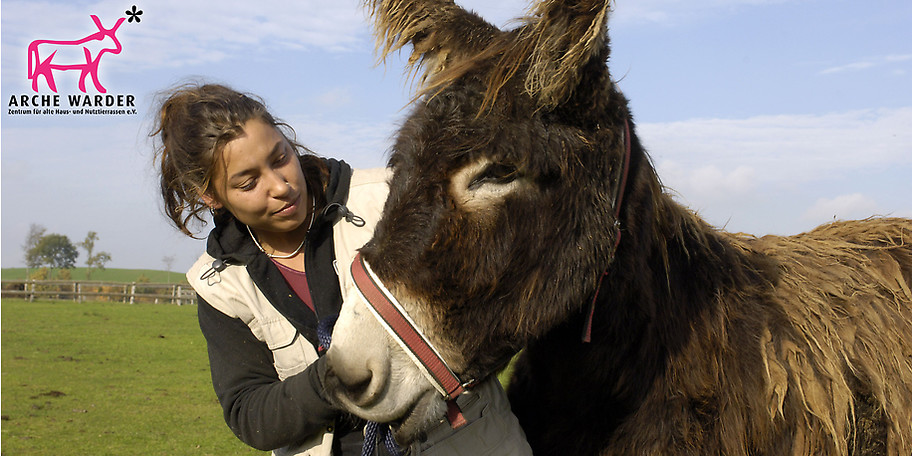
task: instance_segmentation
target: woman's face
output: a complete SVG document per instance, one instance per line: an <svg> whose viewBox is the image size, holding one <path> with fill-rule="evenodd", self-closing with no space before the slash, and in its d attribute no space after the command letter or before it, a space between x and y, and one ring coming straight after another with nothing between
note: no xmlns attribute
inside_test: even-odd
<svg viewBox="0 0 912 456"><path fill-rule="evenodd" d="M305 179L295 150L278 129L259 119L251 119L243 125L244 134L226 144L216 163L217 167L212 178L212 188L216 194L204 198L210 206L217 209L223 207L230 211L238 220L252 228L262 237L281 236L300 228L312 210Z"/></svg>

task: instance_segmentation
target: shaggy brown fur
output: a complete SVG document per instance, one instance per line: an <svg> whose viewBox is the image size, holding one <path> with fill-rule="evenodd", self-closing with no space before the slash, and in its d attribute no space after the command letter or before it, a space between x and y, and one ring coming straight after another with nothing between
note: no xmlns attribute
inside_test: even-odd
<svg viewBox="0 0 912 456"><path fill-rule="evenodd" d="M537 455L912 455L912 220L883 218L830 224L796 237L754 237L715 230L665 193L639 140L624 97L612 83L606 67L608 0L540 1L522 27L503 33L447 1L370 0L383 54L412 43L415 69L423 68L425 93L400 131L390 162L394 173L384 215L363 255L386 285L423 301L424 330L458 352L445 357L462 360L456 367L463 379L488 375L525 346L510 388L511 402ZM612 204L626 139L632 144L629 179L618 219ZM592 298L597 295L591 344L581 343L580 335ZM616 221L623 233L615 251Z"/></svg>
<svg viewBox="0 0 912 456"><path fill-rule="evenodd" d="M765 384L762 397L768 408L770 422L784 415L787 398L798 402L790 407L804 412L795 420L806 425L797 427L794 439L796 446L806 442L811 449L829 448L831 454L851 454L860 448L882 445L892 454L912 454L912 398L909 394L912 389L912 293L908 287L912 282L912 224L907 220L874 219L861 222L832 223L806 234L790 238L766 237L747 243L749 249L778 260L781 273L774 301L781 306L786 322L773 322L761 332L760 346ZM788 334L778 334L785 326L791 329ZM789 394L789 389L797 389L797 394Z"/></svg>
<svg viewBox="0 0 912 456"><path fill-rule="evenodd" d="M715 231L673 204L683 214L679 231L656 250L669 261L662 271L618 270L639 263L620 251L609 280L611 297L600 302L602 315L591 347L577 343L580 319L572 319L529 347L511 388L511 398L537 454L683 454L906 455L912 451L912 298L909 287L912 282L912 220L888 219L835 223L799 236L751 238ZM587 429L587 422L600 422L606 427L579 440L565 438ZM545 416L574 416L570 422ZM716 243L720 252L706 247Z"/></svg>

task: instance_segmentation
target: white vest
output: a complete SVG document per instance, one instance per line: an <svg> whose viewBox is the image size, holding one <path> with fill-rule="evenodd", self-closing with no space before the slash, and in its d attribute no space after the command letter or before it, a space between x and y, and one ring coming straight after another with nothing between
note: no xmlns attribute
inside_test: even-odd
<svg viewBox="0 0 912 456"><path fill-rule="evenodd" d="M210 268L214 259L205 252L190 269L187 274L188 281L198 294L214 308L230 317L240 319L249 327L256 338L266 343L273 354L275 367L281 381L302 371L317 359L316 350L268 300L249 276L244 266L231 266L204 279L200 277ZM379 218L388 192L387 181L390 173L385 169L355 170L352 176L347 204L349 210L364 219L365 223L361 228L342 219L333 226L333 236L336 267L341 290L346 290L351 282L349 266L359 248L368 241ZM332 429L327 427L326 432L313 436L294 448L288 447L273 451L273 455L327 456L331 454L332 440Z"/></svg>

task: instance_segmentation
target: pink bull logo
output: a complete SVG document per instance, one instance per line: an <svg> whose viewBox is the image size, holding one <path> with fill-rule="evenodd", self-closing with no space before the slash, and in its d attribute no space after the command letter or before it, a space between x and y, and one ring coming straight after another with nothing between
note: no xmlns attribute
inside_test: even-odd
<svg viewBox="0 0 912 456"><path fill-rule="evenodd" d="M95 88L101 93L106 93L106 89L99 82L98 69L101 57L106 53L119 54L122 50L121 43L114 34L126 18L120 18L111 29L105 29L99 18L94 15L90 16L98 28L97 32L80 39L70 41L56 40L36 40L30 43L28 50L28 76L32 81L32 89L37 93L39 76L44 76L47 84L52 91L56 93L57 89L53 74L53 70L80 70L78 87L84 94L86 90L86 78L91 75ZM43 60L40 55L46 56Z"/></svg>

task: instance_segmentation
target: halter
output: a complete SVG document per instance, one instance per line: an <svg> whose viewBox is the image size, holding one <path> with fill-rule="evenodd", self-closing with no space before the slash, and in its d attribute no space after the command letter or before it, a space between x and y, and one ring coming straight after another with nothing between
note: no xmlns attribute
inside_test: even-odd
<svg viewBox="0 0 912 456"><path fill-rule="evenodd" d="M625 116L625 126L624 135L625 153L622 165L619 171L619 175L617 180L618 184L615 194L613 204L615 211L615 218L614 227L616 231L613 251L616 252L619 245L621 235L620 222L620 218L621 206L627 181L629 170L631 151L631 143L629 122ZM595 293L593 297L583 330L582 340L585 344L591 342L591 333L596 303L601 290L602 281L608 272L604 271L600 277Z"/></svg>
<svg viewBox="0 0 912 456"><path fill-rule="evenodd" d="M419 369L443 397L448 407L447 417L454 429L467 423L454 399L474 385L475 379L464 382L456 375L436 349L422 333L392 294L388 291L363 258L359 252L352 263L351 270L354 282L359 293L366 303L368 308L381 324L397 342L409 356Z"/></svg>

